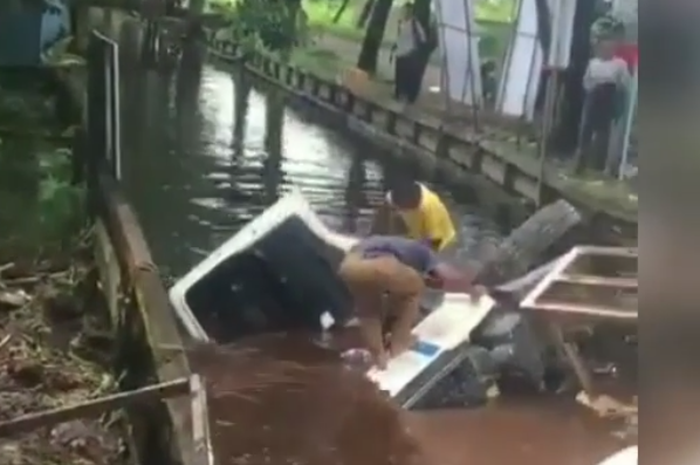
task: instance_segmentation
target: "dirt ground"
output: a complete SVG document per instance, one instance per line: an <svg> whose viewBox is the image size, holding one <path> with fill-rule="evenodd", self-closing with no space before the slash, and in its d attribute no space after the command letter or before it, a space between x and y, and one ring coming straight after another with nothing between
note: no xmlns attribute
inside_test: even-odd
<svg viewBox="0 0 700 465"><path fill-rule="evenodd" d="M25 414L64 406L111 393L116 389L116 381L100 364L106 360L111 342L85 303L89 266L78 261L69 264L47 263L12 263L0 264L0 423ZM118 431L119 412L94 420L76 420L12 437L0 437L0 465L120 465L125 463L125 449Z"/></svg>

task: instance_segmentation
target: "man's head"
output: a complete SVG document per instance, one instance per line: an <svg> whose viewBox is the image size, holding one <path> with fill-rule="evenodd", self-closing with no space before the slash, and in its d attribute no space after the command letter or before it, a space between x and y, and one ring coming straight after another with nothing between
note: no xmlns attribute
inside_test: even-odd
<svg viewBox="0 0 700 465"><path fill-rule="evenodd" d="M411 210L416 209L420 206L422 198L422 188L420 184L412 180L404 179L400 179L393 183L389 191L392 204L399 209L404 210Z"/></svg>
<svg viewBox="0 0 700 465"><path fill-rule="evenodd" d="M604 37L606 38L601 39L596 48L597 56L604 60L609 60L613 58L615 54L617 43L616 41L608 37Z"/></svg>

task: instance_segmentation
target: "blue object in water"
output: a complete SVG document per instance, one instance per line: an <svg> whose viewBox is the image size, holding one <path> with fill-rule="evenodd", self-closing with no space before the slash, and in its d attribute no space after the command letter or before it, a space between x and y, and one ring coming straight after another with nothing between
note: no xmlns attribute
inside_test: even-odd
<svg viewBox="0 0 700 465"><path fill-rule="evenodd" d="M68 8L62 0L44 0L47 6L44 12L33 9L26 9L14 11L4 11L0 17L0 67L16 67L37 66L41 65L41 56L42 52L70 33L70 13Z"/></svg>
<svg viewBox="0 0 700 465"><path fill-rule="evenodd" d="M413 345L412 350L418 353L427 357L432 357L436 355L439 351L440 347L434 344L419 340Z"/></svg>
<svg viewBox="0 0 700 465"><path fill-rule="evenodd" d="M44 51L63 38L70 34L70 12L67 6L60 0L44 0L47 6L46 10L42 16L41 25L41 32L40 41L41 51Z"/></svg>

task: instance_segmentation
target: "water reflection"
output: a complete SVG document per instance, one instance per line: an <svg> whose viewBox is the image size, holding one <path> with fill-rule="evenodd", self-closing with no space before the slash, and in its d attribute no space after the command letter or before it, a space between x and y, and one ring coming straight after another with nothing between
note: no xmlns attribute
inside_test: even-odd
<svg viewBox="0 0 700 465"><path fill-rule="evenodd" d="M128 193L136 207L159 263L177 273L183 272L292 187L300 189L313 206L331 227L351 231L364 231L368 229L373 206L379 202L383 188L383 172L388 168L365 156L371 152L365 143L324 128L304 114L289 109L284 94L258 91L243 75L206 66L201 73L183 72L171 77L155 72L129 68L127 61L123 83L123 126L124 172ZM484 223L480 217L466 216L460 218L468 231L467 237L478 238L485 229L473 227Z"/></svg>
<svg viewBox="0 0 700 465"><path fill-rule="evenodd" d="M267 154L263 162L262 176L265 188L265 204L272 204L278 197L278 191L283 178L282 164L283 156L284 108L283 96L280 90L275 90L269 95L266 106L264 147Z"/></svg>

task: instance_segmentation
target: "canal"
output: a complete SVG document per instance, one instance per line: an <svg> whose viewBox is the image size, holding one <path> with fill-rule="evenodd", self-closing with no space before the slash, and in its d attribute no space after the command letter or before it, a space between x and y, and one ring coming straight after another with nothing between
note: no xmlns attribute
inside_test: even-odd
<svg viewBox="0 0 700 465"><path fill-rule="evenodd" d="M137 209L157 261L175 275L183 273L291 188L298 188L329 226L345 232L361 232L369 229L372 211L381 201L385 174L412 170L396 162L390 155L345 131L324 127L322 116L287 102L279 90L252 85L249 77L207 64L202 70L170 76L154 71L125 67L122 89L124 180L131 200ZM496 224L480 213L477 205L461 203L439 185L433 185L447 200L458 223L463 253L471 257L500 237Z"/></svg>
<svg viewBox="0 0 700 465"><path fill-rule="evenodd" d="M343 131L326 125L322 116L287 101L278 91L253 83L248 76L208 64L169 75L137 66L128 50L122 53L122 131L123 175L128 197L135 207L158 266L172 277L181 275L292 187L300 189L330 227L349 232L362 232L368 228L373 207L381 200L386 174L409 169L392 161L389 155ZM308 386L304 389L258 387L259 400L213 398L215 447L220 449L219 464L257 465L266 463L376 465L391 463L425 465L494 465L516 463L546 465L593 464L622 445L594 420L569 402L531 401L507 401L486 409L407 413L380 406L375 397L360 386L349 395L351 381L335 367L327 366L294 381ZM261 340L254 343L262 358L229 356L208 357L201 369L219 384L235 389L266 372L275 373L276 359L296 355L312 364L322 364L322 358L292 341ZM473 258L501 236L498 226L466 198L454 198L438 184L434 186L448 201L459 226L462 258ZM401 451L407 447L420 450L420 458Z"/></svg>

